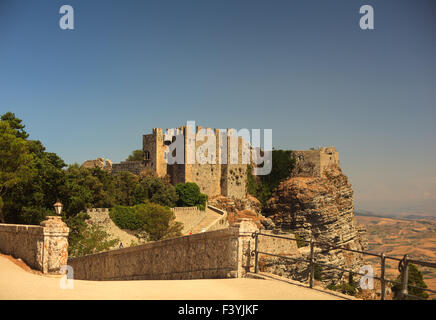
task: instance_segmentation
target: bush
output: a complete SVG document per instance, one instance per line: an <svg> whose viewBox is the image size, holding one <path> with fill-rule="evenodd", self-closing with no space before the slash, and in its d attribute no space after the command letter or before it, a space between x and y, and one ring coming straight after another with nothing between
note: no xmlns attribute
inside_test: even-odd
<svg viewBox="0 0 436 320"><path fill-rule="evenodd" d="M308 246L308 243L301 238L301 237L296 234L295 233L295 238L297 243L297 247L299 248L303 247Z"/></svg>
<svg viewBox="0 0 436 320"><path fill-rule="evenodd" d="M340 292L344 294L350 295L354 295L357 293L357 289L356 284L353 279L353 274L349 272L348 283L343 283L335 285L333 283L327 286L327 289Z"/></svg>
<svg viewBox="0 0 436 320"><path fill-rule="evenodd" d="M163 179L161 178L149 176L142 176L135 190L136 204L144 203L144 200L148 200L151 202L159 204L163 206L174 207L178 199L178 196L175 187Z"/></svg>
<svg viewBox="0 0 436 320"><path fill-rule="evenodd" d="M80 213L75 216L68 219L66 222L70 230L68 241L69 245L68 250L69 255L73 257L77 257L107 250L118 244L119 240L117 239L110 239L110 235L103 230L102 227L94 225L88 225L85 220L90 216L84 213Z"/></svg>
<svg viewBox="0 0 436 320"><path fill-rule="evenodd" d="M116 206L110 210L110 217L117 226L122 229L137 230L141 229L142 223L138 216L135 213L134 207L120 206Z"/></svg>
<svg viewBox="0 0 436 320"><path fill-rule="evenodd" d="M316 264L314 266L314 279L320 281L322 280L322 267L320 265Z"/></svg>
<svg viewBox="0 0 436 320"><path fill-rule="evenodd" d="M334 285L336 284L331 284L327 286L327 289L340 292L344 294L351 295L355 295L356 293L356 287L353 285L349 283L341 283L343 284Z"/></svg>
<svg viewBox="0 0 436 320"><path fill-rule="evenodd" d="M201 210L205 210L207 199L207 195L201 193L199 187L196 183L188 182L186 183L180 183L176 185L176 190L178 197L177 205L183 207L198 206Z"/></svg>
<svg viewBox="0 0 436 320"><path fill-rule="evenodd" d="M110 212L110 217L119 228L145 232L150 240L154 241L172 237L181 236L181 231L184 226L180 223L175 221L175 214L167 207L162 206L158 204L147 202L148 203L138 205L131 207L115 206Z"/></svg>
<svg viewBox="0 0 436 320"><path fill-rule="evenodd" d="M423 279L423 274L419 270L414 264L409 264L408 275L408 285L416 286L417 287L428 288ZM394 293L394 299L402 299L401 294L402 284L401 286L401 275L396 278L400 283L396 283L392 288L392 292ZM425 299L429 297L428 293L421 289L408 287L408 293ZM407 297L408 300L414 298Z"/></svg>

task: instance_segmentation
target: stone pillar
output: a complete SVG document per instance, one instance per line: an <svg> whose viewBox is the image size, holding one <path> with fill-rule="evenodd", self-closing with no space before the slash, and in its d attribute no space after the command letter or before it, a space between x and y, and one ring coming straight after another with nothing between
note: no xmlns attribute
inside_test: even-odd
<svg viewBox="0 0 436 320"><path fill-rule="evenodd" d="M250 255L250 251L254 250L254 238L251 237L253 233L259 230L256 225L251 219L245 218L240 218L232 227L238 228L239 232L238 239L238 277L244 277L245 273L250 271L250 269L253 265L254 259ZM251 264L247 265L249 260Z"/></svg>
<svg viewBox="0 0 436 320"><path fill-rule="evenodd" d="M43 227L43 244L41 261L42 273L59 273L61 267L67 264L68 256L68 239L69 229L65 223L62 220L60 216L49 216L39 224Z"/></svg>

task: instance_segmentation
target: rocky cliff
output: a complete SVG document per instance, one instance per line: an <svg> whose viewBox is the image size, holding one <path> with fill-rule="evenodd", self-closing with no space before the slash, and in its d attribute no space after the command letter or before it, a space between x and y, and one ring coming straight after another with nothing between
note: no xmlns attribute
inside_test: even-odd
<svg viewBox="0 0 436 320"><path fill-rule="evenodd" d="M272 198L268 202L265 211L265 215L272 219L277 227L294 233L304 240L309 240L312 236L314 240L356 250L366 250L366 241L364 235L364 231L357 226L354 220L353 191L348 179L342 172L340 168L336 166L326 171L324 177L292 177L282 182L274 193ZM339 250L331 250L322 248L317 250L316 260L322 263L327 263L339 267L350 268L354 271L358 271L363 264L363 255ZM323 268L323 281L329 282L347 278L349 274L342 274L335 270ZM285 264L282 271L297 279L305 276L302 272L304 266ZM301 248L302 255L309 255L308 250Z"/></svg>
<svg viewBox="0 0 436 320"><path fill-rule="evenodd" d="M247 218L252 220L256 224L258 228L263 229L270 229L274 228L274 224L273 224L271 219L264 217L261 213L261 202L251 195L247 195L247 197L242 199L233 198L229 198L224 196L219 196L213 197L208 200L208 204L209 204L218 208L226 211L228 215L228 221L230 226L238 222L239 219Z"/></svg>

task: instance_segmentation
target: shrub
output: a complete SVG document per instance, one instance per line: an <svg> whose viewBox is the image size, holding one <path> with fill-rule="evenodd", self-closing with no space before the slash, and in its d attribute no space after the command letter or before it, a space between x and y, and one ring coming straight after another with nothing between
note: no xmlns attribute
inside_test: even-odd
<svg viewBox="0 0 436 320"><path fill-rule="evenodd" d="M419 287L428 288L423 279L423 274L419 270L414 264L409 264L408 275L408 285ZM408 293L425 299L429 297L428 293L421 289L416 288L408 287ZM401 281L401 275L396 278L401 283L397 283L392 287L392 291L394 294L394 299L401 299L401 288L402 290ZM413 299L408 297L405 299Z"/></svg>
<svg viewBox="0 0 436 320"><path fill-rule="evenodd" d="M206 206L207 199L207 195L201 193L199 187L196 183L189 182L185 183L180 183L176 185L176 190L178 197L177 205L182 207L197 206L201 209L204 210Z"/></svg>
<svg viewBox="0 0 436 320"><path fill-rule="evenodd" d="M110 210L110 217L117 226L122 229L137 230L141 229L142 224L138 217L135 213L134 207L120 206L116 206Z"/></svg>
<svg viewBox="0 0 436 320"><path fill-rule="evenodd" d="M123 229L126 229L145 232L147 235L149 240L154 241L172 237L181 236L181 231L184 226L180 223L175 221L175 214L167 207L162 206L158 204L148 202L146 203L130 207L117 206L111 210L110 215L111 218L117 226Z"/></svg>
<svg viewBox="0 0 436 320"><path fill-rule="evenodd" d="M119 240L117 239L110 239L110 235L103 230L102 227L95 225L88 225L85 220L90 218L86 213L80 213L75 216L68 219L66 222L70 230L68 241L69 245L68 250L69 256L76 257L99 252L110 249L112 247L118 244Z"/></svg>
<svg viewBox="0 0 436 320"><path fill-rule="evenodd" d="M144 200L148 200L155 203L159 204L163 206L174 207L178 199L176 188L168 182L161 178L144 175L140 179L139 183L136 188L135 191L136 204L144 203Z"/></svg>
<svg viewBox="0 0 436 320"><path fill-rule="evenodd" d="M308 243L301 238L301 237L296 234L295 233L295 238L297 243L297 247L299 248L303 247L308 246Z"/></svg>
<svg viewBox="0 0 436 320"><path fill-rule="evenodd" d="M320 265L316 264L314 266L314 279L320 281L322 280L322 267Z"/></svg>
<svg viewBox="0 0 436 320"><path fill-rule="evenodd" d="M356 294L356 290L355 286L349 283L344 283L336 285L332 283L327 286L327 289L340 292L344 294L350 295L354 295Z"/></svg>

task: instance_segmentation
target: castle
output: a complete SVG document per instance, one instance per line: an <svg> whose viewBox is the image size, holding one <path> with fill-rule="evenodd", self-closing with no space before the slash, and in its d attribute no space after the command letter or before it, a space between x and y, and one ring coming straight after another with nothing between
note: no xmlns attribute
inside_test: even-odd
<svg viewBox="0 0 436 320"><path fill-rule="evenodd" d="M293 155L296 161L292 174L294 176L324 177L325 177L325 171L332 167L339 167L339 154L333 145L329 147L318 147L318 149L314 149L301 151L293 151Z"/></svg>
<svg viewBox="0 0 436 320"><path fill-rule="evenodd" d="M126 171L138 175L145 170L159 177L168 177L173 186L179 183L194 182L200 187L201 192L206 194L210 197L221 195L231 198L242 199L247 197L247 173L248 165L252 164L250 143L237 134L235 129L215 129L198 127L194 128L188 125L172 129L153 128L151 134L143 135L142 144L143 157L142 161L126 161L116 164L104 159L90 160L86 161L82 166L98 166L105 170L115 173ZM296 162L292 175L299 176L324 177L326 169L332 166L339 166L339 154L334 147L320 148L293 152ZM176 150L180 159L172 163L169 159L174 151L168 147L175 143L178 138L182 139L182 150ZM213 153L205 152L208 161L202 163L198 161L198 152L205 148L206 143L213 147ZM199 132L205 133L198 139Z"/></svg>
<svg viewBox="0 0 436 320"><path fill-rule="evenodd" d="M153 128L152 133L143 135L143 161L126 161L112 165L112 173L127 171L138 174L144 170L153 172L159 177L168 176L172 184L194 182L200 187L201 192L206 194L210 197L220 195L237 198L245 198L247 194L246 184L247 168L250 161L250 144L241 137L237 136L235 129L228 129L222 130L218 129L204 128L204 139L196 139L196 134L202 130L201 126L196 126L196 132L191 126L182 126L175 129L166 129L165 134L161 128ZM183 161L170 164L168 160L169 156L168 146L175 141L179 137L184 138L183 150L176 150L182 154ZM200 163L196 161L190 161L190 156L195 158L195 154L203 148L206 142L213 146L215 152L210 154L207 163ZM229 147L237 143L237 149ZM212 138L216 141L207 141Z"/></svg>

